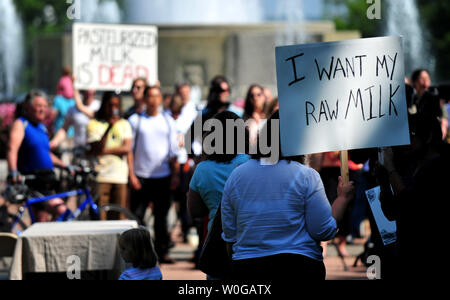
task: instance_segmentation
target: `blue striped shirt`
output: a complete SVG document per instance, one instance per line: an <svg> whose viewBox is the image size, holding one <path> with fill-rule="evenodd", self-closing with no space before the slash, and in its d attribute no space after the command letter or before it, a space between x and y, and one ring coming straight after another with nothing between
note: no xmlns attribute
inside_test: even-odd
<svg viewBox="0 0 450 300"><path fill-rule="evenodd" d="M162 274L158 266L156 266L150 269L133 268L133 267L128 269L122 273L119 279L120 280L162 280Z"/></svg>

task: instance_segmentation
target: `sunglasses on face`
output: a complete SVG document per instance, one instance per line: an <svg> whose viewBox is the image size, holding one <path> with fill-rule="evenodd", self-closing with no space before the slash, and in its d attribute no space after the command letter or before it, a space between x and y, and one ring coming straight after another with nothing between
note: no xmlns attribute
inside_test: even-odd
<svg viewBox="0 0 450 300"><path fill-rule="evenodd" d="M220 89L220 93L225 93L226 92L230 93L231 92L230 88L225 89L221 88Z"/></svg>

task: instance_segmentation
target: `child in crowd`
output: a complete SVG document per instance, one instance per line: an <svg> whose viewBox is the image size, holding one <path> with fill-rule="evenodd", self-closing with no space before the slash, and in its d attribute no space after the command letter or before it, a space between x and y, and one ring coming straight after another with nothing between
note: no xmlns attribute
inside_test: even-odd
<svg viewBox="0 0 450 300"><path fill-rule="evenodd" d="M119 245L120 253L125 262L132 264L132 267L123 272L118 280L162 280L162 274L157 264L157 256L152 243L149 231L145 228L141 227L136 229L132 229L122 233L119 239Z"/></svg>

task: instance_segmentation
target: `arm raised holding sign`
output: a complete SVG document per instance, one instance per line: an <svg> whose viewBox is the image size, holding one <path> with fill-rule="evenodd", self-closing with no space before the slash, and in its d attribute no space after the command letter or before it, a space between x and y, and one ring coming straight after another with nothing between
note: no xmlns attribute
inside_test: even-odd
<svg viewBox="0 0 450 300"><path fill-rule="evenodd" d="M76 108L71 108L67 114L65 120L64 124L61 129L59 129L51 141L50 144L51 149L55 149L67 138L67 133L72 125L74 128L75 134L74 138L75 146L85 146L86 142L86 133L85 131L89 120L94 118L96 110L100 107L98 101L94 99L95 95L95 91L93 90L84 91L84 100L81 99L79 91L75 89L74 92L74 96Z"/></svg>
<svg viewBox="0 0 450 300"><path fill-rule="evenodd" d="M74 96L76 107L80 112L84 113L87 117L91 118L91 119L95 117L95 111L89 108L89 106L84 103L83 102L80 96L80 92L76 89L74 91ZM91 93L93 92L91 91L90 91Z"/></svg>

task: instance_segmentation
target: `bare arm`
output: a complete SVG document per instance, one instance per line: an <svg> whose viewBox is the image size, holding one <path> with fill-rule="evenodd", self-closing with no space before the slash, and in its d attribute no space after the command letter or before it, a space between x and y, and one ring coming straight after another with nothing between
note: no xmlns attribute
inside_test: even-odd
<svg viewBox="0 0 450 300"><path fill-rule="evenodd" d="M343 184L342 177L339 177L339 182L337 190L338 195L330 209L330 205L318 173L317 172L313 172L315 179L312 183L308 194L306 194L305 203L305 220L306 230L313 239L317 241L325 241L330 240L335 237L336 233L337 225L342 218L346 209L347 205L351 199L353 191L353 183Z"/></svg>
<svg viewBox="0 0 450 300"><path fill-rule="evenodd" d="M23 124L20 120L16 120L13 124L11 129L10 132L10 137L8 146L9 146L7 158L9 171L17 171L18 152L24 138L25 134L25 129Z"/></svg>
<svg viewBox="0 0 450 300"><path fill-rule="evenodd" d="M104 145L103 145L101 153L103 155L108 155L106 154L113 155L122 156L127 155L131 152L132 142L132 140L130 139L125 139L122 145L118 147L107 149L106 150Z"/></svg>
<svg viewBox="0 0 450 300"><path fill-rule="evenodd" d="M127 161L129 172L129 177L136 176L134 172L134 156L133 151L130 151L127 155Z"/></svg>
<svg viewBox="0 0 450 300"><path fill-rule="evenodd" d="M129 139L125 139L123 144L121 146L109 149L105 149L108 136L109 133L112 128L117 120L114 121L109 123L109 125L107 129L100 140L101 141L95 142L94 142L90 144L91 148L90 154L98 156L99 155L104 155L108 154L121 156L124 155L128 155L128 154L131 150L132 142L131 138Z"/></svg>
<svg viewBox="0 0 450 300"><path fill-rule="evenodd" d="M70 125L71 125L69 120L66 118L65 122L62 128L58 130L58 131L50 142L50 149L54 149L58 147L66 138L68 129L69 129Z"/></svg>
<svg viewBox="0 0 450 300"><path fill-rule="evenodd" d="M443 140L445 140L447 138L449 122L448 123L448 119L444 118L442 118L441 121L441 128L443 136Z"/></svg>
<svg viewBox="0 0 450 300"><path fill-rule="evenodd" d="M94 118L95 114L95 112L90 109L85 105L84 105L82 101L78 90L76 88L74 91L74 96L76 107L78 110L87 116L91 119Z"/></svg>
<svg viewBox="0 0 450 300"><path fill-rule="evenodd" d="M205 216L208 216L209 212L209 211L199 193L196 192L191 189L189 189L187 196L187 207L188 211L192 218L201 218Z"/></svg>
<svg viewBox="0 0 450 300"><path fill-rule="evenodd" d="M50 118L51 120L55 120L58 117L59 113L57 109L53 108L51 108L50 114Z"/></svg>
<svg viewBox="0 0 450 300"><path fill-rule="evenodd" d="M56 166L63 168L66 168L67 166L67 164L66 164L60 159L55 155L54 154L50 152L51 159L53 164Z"/></svg>
<svg viewBox="0 0 450 300"><path fill-rule="evenodd" d="M353 182L347 183L349 184L344 184L341 176L339 177L338 190L338 196L334 202L333 201L332 210L332 215L338 223L341 220L344 214L348 204L353 197L354 191L354 187Z"/></svg>
<svg viewBox="0 0 450 300"><path fill-rule="evenodd" d="M129 171L129 176L131 187L135 190L139 190L143 187L142 186L138 178L134 172L134 156L133 151L130 151L127 156L127 160Z"/></svg>
<svg viewBox="0 0 450 300"><path fill-rule="evenodd" d="M108 128L107 128L99 142L98 141L90 143L90 149L91 149L89 153L92 155L98 156L104 154L102 153L106 145L107 136L108 136L110 130L112 129L113 125L114 124L109 124Z"/></svg>

